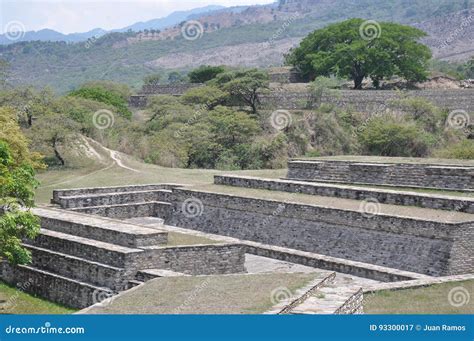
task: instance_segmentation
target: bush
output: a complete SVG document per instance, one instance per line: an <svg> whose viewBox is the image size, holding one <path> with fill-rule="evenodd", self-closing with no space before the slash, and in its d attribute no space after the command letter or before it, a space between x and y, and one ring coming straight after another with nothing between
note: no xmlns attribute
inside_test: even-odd
<svg viewBox="0 0 474 341"><path fill-rule="evenodd" d="M189 79L191 83L204 83L215 78L218 74L225 72L225 67L223 66L207 66L203 65L196 69L195 69L188 74Z"/></svg>
<svg viewBox="0 0 474 341"><path fill-rule="evenodd" d="M182 103L186 104L191 105L197 104L206 106L208 109L212 109L218 105L222 105L228 97L226 93L215 87L209 86L202 86L204 87L199 87L188 90L181 98Z"/></svg>
<svg viewBox="0 0 474 341"><path fill-rule="evenodd" d="M365 153L372 155L385 156L418 157L426 156L429 152L430 147L434 142L434 137L420 129L414 122L399 120L390 115L383 115L383 116L372 118L358 135L358 139Z"/></svg>
<svg viewBox="0 0 474 341"><path fill-rule="evenodd" d="M98 86L90 87L84 86L77 90L71 92L68 96L78 97L92 100L113 106L117 111L120 115L131 120L132 114L128 108L128 104L126 100L118 94L114 92Z"/></svg>
<svg viewBox="0 0 474 341"><path fill-rule="evenodd" d="M449 146L436 152L435 151L435 156L442 158L464 159L468 159L470 160L474 159L474 140L465 139L455 144Z"/></svg>

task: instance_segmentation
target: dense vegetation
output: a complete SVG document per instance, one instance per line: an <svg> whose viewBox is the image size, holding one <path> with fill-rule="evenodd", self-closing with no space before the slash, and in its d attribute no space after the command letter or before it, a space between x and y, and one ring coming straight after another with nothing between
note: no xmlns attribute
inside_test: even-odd
<svg viewBox="0 0 474 341"><path fill-rule="evenodd" d="M23 238L34 238L39 232L39 220L29 210L34 204L34 190L38 184L34 177L35 173L34 169L42 166L39 155L28 150L28 142L21 132L17 122L15 111L9 108L1 107L0 112L0 234L0 260L5 257L10 263L25 264L31 260L31 253L21 245Z"/></svg>

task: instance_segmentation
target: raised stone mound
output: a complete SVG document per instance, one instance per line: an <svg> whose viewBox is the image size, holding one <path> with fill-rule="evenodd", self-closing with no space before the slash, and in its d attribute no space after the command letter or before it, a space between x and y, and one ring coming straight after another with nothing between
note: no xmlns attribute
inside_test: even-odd
<svg viewBox="0 0 474 341"><path fill-rule="evenodd" d="M381 185L407 187L470 191L474 191L474 164L466 161L466 165L452 164L447 159L444 163L418 162L409 162L397 161L382 162L387 159L370 158L368 162L359 162L350 160L322 158L292 160L288 164L288 179L308 181Z"/></svg>

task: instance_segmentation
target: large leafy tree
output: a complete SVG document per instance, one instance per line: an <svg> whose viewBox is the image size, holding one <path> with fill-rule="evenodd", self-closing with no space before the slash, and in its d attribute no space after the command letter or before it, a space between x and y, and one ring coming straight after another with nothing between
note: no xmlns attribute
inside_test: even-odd
<svg viewBox="0 0 474 341"><path fill-rule="evenodd" d="M188 75L189 79L191 83L204 83L213 79L219 74L225 72L225 67L223 66L209 66L203 65L191 71Z"/></svg>
<svg viewBox="0 0 474 341"><path fill-rule="evenodd" d="M286 58L286 62L297 67L308 80L312 80L319 76L328 76L333 75L354 80L354 89L361 89L364 78L371 78L375 86L379 86L381 80L397 75L411 82L426 80L428 63L431 56L431 50L417 41L426 35L423 31L412 27L389 22L369 23L370 27L365 31L367 22L362 19L350 19L343 22L330 25L322 29L316 30L303 39L300 45L289 53Z"/></svg>
<svg viewBox="0 0 474 341"><path fill-rule="evenodd" d="M27 140L22 134L16 121L16 113L11 109L0 106L0 259L4 258L15 264L27 264L31 259L31 255L21 244L23 238L34 238L39 232L39 221L29 209L34 206L34 190L38 184L34 177L34 168L42 166L39 155L29 152Z"/></svg>
<svg viewBox="0 0 474 341"><path fill-rule="evenodd" d="M211 80L208 84L215 85L229 94L234 103L246 105L250 106L252 114L256 114L260 100L259 96L261 92L267 90L269 87L269 78L268 74L257 69L245 70L231 71L218 74L215 79Z"/></svg>

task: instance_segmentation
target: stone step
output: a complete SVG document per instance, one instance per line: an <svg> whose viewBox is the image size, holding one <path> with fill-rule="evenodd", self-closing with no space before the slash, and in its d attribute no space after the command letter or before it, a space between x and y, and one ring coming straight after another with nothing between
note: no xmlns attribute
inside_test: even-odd
<svg viewBox="0 0 474 341"><path fill-rule="evenodd" d="M97 286L106 287L119 291L123 290L127 282L127 278L132 278L133 274L127 274L125 269L111 266L96 262L73 256L26 244L23 245L32 253L32 261L31 266L41 270L49 271L58 275L80 281L86 282Z"/></svg>
<svg viewBox="0 0 474 341"><path fill-rule="evenodd" d="M188 276L190 275L186 274L169 270L159 269L145 269L137 272L135 279L138 281L145 282L155 278L170 277Z"/></svg>
<svg viewBox="0 0 474 341"><path fill-rule="evenodd" d="M69 209L69 211L94 215L116 219L128 219L140 217L148 217L161 216L166 217L171 213L172 209L171 205L169 203L156 201L150 202L142 202L126 204L95 206L78 208Z"/></svg>
<svg viewBox="0 0 474 341"><path fill-rule="evenodd" d="M15 286L20 285L23 291L42 297L48 300L68 307L80 309L90 306L114 295L115 292L105 287L96 286L58 275L48 271L42 270L29 266L15 266L11 265L6 262L0 262L0 278L7 283Z"/></svg>
<svg viewBox="0 0 474 341"><path fill-rule="evenodd" d="M117 245L94 240L45 229L41 229L40 234L33 240L24 242L30 245L81 258L120 268L134 268L137 256L144 251L143 250L125 247Z"/></svg>
<svg viewBox="0 0 474 341"><path fill-rule="evenodd" d="M142 202L163 201L168 201L171 193L170 190L161 189L157 190L135 191L111 193L78 195L76 196L62 196L58 197L57 202L61 207L65 209L89 207L96 206L113 205Z"/></svg>
<svg viewBox="0 0 474 341"><path fill-rule="evenodd" d="M364 187L352 185L321 183L313 183L295 180L289 180L267 179L245 176L221 175L214 177L214 184L240 187L271 190L331 197L361 200L375 200L382 204L386 204L408 206L413 206L470 213L474 213L474 197L462 196L444 195L436 193L425 193L403 190Z"/></svg>
<svg viewBox="0 0 474 341"><path fill-rule="evenodd" d="M87 188L67 189L63 189L53 190L53 194L52 203L59 204L59 197L66 197L73 196L102 194L111 193L128 192L145 191L167 189L167 190L178 187L180 187L183 185L175 184L148 184L144 185L133 185L121 186L101 187Z"/></svg>
<svg viewBox="0 0 474 341"><path fill-rule="evenodd" d="M363 291L361 287L345 283L338 279L333 280L335 281L325 283L325 285L312 292L305 300L291 310L290 314L358 314L363 312L362 309Z"/></svg>
<svg viewBox="0 0 474 341"><path fill-rule="evenodd" d="M167 243L167 232L155 230L132 224L104 218L87 215L79 213L56 209L34 208L33 213L41 218L41 226L46 229L77 236L132 248L148 246L162 245Z"/></svg>

